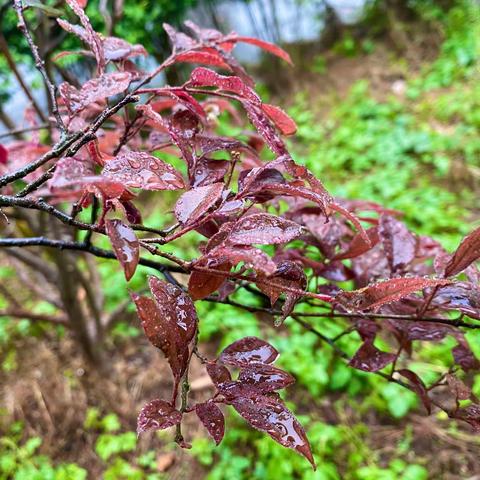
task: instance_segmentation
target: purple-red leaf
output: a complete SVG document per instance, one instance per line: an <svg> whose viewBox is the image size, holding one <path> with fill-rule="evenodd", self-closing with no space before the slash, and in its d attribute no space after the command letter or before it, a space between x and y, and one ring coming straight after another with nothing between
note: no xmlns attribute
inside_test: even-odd
<svg viewBox="0 0 480 480"><path fill-rule="evenodd" d="M283 315L276 321L276 325L281 324L284 320L292 311L296 303L302 296L289 290L283 289L282 286L302 291L306 290L307 284L307 279L301 266L294 262L286 261L279 264L274 274L267 278L261 277L262 281L256 282L259 289L269 297L272 307L275 303L281 294L285 293L286 298L282 308Z"/></svg>
<svg viewBox="0 0 480 480"><path fill-rule="evenodd" d="M216 264L230 264L233 266L241 262L245 264L246 267L254 269L255 271L264 275L270 275L274 273L276 269L276 265L268 255L260 249L247 246L228 246L224 247L219 247L213 250L206 258L209 267L214 269Z"/></svg>
<svg viewBox="0 0 480 480"><path fill-rule="evenodd" d="M359 256L370 250L372 248L379 242L379 238L378 231L377 227L372 227L366 231L367 235L370 241L368 243L362 233L357 233L353 238L348 247L346 251L338 254L333 257L332 260L340 260L354 258Z"/></svg>
<svg viewBox="0 0 480 480"><path fill-rule="evenodd" d="M85 34L83 41L88 44L96 59L99 73L101 74L104 70L105 66L105 57L101 37L93 28L88 17L83 10L82 6L75 0L67 0L68 4L79 18L84 28ZM63 24L69 23L61 20L59 22L62 27L69 31Z"/></svg>
<svg viewBox="0 0 480 480"><path fill-rule="evenodd" d="M379 223L379 234L392 272L405 268L415 258L416 246L416 240L413 234L407 228L404 224L392 216L386 215L381 215Z"/></svg>
<svg viewBox="0 0 480 480"><path fill-rule="evenodd" d="M229 370L223 365L216 363L211 362L207 364L206 369L215 386L220 390L224 384L231 382L232 379Z"/></svg>
<svg viewBox="0 0 480 480"><path fill-rule="evenodd" d="M261 103L260 97L247 85L246 85L242 79L236 76L227 76L221 75L214 71L203 67L194 68L190 78L190 82L192 86L201 86L216 87L222 90L232 92L249 101L259 104Z"/></svg>
<svg viewBox="0 0 480 480"><path fill-rule="evenodd" d="M233 399L231 403L235 409L252 427L268 434L277 442L286 447L295 450L306 458L312 465L315 469L315 464L308 439L302 426L294 416L279 399L266 396L258 396L254 398L249 398L241 397Z"/></svg>
<svg viewBox="0 0 480 480"><path fill-rule="evenodd" d="M185 342L180 340L175 328L170 318L165 315L159 308L153 299L132 294L132 298L136 305L138 315L141 321L142 326L149 341L163 352L169 363L174 377L178 381L184 372L188 361L188 349L185 345Z"/></svg>
<svg viewBox="0 0 480 480"><path fill-rule="evenodd" d="M157 304L160 312L175 331L175 335L179 336L182 343L189 342L192 340L196 332L198 320L194 304L188 295L175 285L161 280L154 276L150 276L148 279L150 289Z"/></svg>
<svg viewBox="0 0 480 480"><path fill-rule="evenodd" d="M445 277L456 275L462 271L475 261L480 258L480 227L479 227L464 238L450 260L445 269Z"/></svg>
<svg viewBox="0 0 480 480"><path fill-rule="evenodd" d="M254 363L272 364L277 358L279 353L273 346L257 337L244 337L226 347L219 356L220 361L228 365L244 367Z"/></svg>
<svg viewBox="0 0 480 480"><path fill-rule="evenodd" d="M447 285L450 281L442 279L433 279L417 277L406 277L404 278L396 278L370 285L367 287L349 292L345 291L336 296L336 301L348 308L352 308L358 310L374 309L386 304L400 300L417 291L432 287Z"/></svg>
<svg viewBox="0 0 480 480"><path fill-rule="evenodd" d="M220 67L225 69L230 70L230 68L219 54L214 51L203 51L190 51L182 52L176 55L175 59L177 62L190 63L194 63L207 65Z"/></svg>
<svg viewBox="0 0 480 480"><path fill-rule="evenodd" d="M397 355L381 351L373 345L373 340L366 340L357 351L348 364L354 368L368 372L375 372L383 368L394 361Z"/></svg>
<svg viewBox="0 0 480 480"><path fill-rule="evenodd" d="M257 364L253 363L241 369L238 380L241 385L255 388L257 392L263 394L285 388L295 382L295 379L288 373L271 365L267 365L260 363Z"/></svg>
<svg viewBox="0 0 480 480"><path fill-rule="evenodd" d="M113 180L121 183L127 187L138 188L149 190L174 190L186 187L180 173L174 169L171 165L145 152L135 151L128 151L107 162L103 170L102 175Z"/></svg>
<svg viewBox="0 0 480 480"><path fill-rule="evenodd" d="M137 434L139 435L144 432L151 430L162 430L179 424L182 419L182 414L171 406L168 402L160 399L155 399L145 405L142 409L138 417L137 424Z"/></svg>
<svg viewBox="0 0 480 480"><path fill-rule="evenodd" d="M296 223L274 215L265 213L261 213L242 217L234 226L228 238L228 243L240 245L267 244L277 244L286 243L300 236L303 232L303 228Z"/></svg>
<svg viewBox="0 0 480 480"><path fill-rule="evenodd" d="M431 412L431 406L432 408L431 400L428 394L427 388L421 378L414 372L410 370L406 369L398 370L398 373L409 380L412 390L416 392L421 400L429 415Z"/></svg>
<svg viewBox="0 0 480 480"><path fill-rule="evenodd" d="M476 404L471 404L466 407L458 409L454 411L449 413L449 417L469 423L473 428L475 432L480 432L480 405Z"/></svg>
<svg viewBox="0 0 480 480"><path fill-rule="evenodd" d="M256 46L284 60L290 64L293 64L289 54L284 50L276 45L256 38L248 37L236 37L235 41L251 44Z"/></svg>
<svg viewBox="0 0 480 480"><path fill-rule="evenodd" d="M112 246L116 256L124 270L126 280L129 281L134 274L139 260L139 242L133 230L118 219L104 221L107 234L110 239Z"/></svg>
<svg viewBox="0 0 480 480"><path fill-rule="evenodd" d="M8 151L1 143L0 145L0 165L6 165L8 161Z"/></svg>
<svg viewBox="0 0 480 480"><path fill-rule="evenodd" d="M197 415L217 445L222 441L224 434L225 426L224 417L218 406L212 401L198 404L194 407Z"/></svg>
<svg viewBox="0 0 480 480"><path fill-rule="evenodd" d="M460 379L455 376L451 374L446 375L447 384L451 392L455 395L456 401L461 400L468 400L472 393L470 388L466 385Z"/></svg>
<svg viewBox="0 0 480 480"><path fill-rule="evenodd" d="M293 119L288 116L282 109L276 106L268 104L262 104L261 108L275 125L279 130L282 134L287 136L295 134L297 130L297 126Z"/></svg>
<svg viewBox="0 0 480 480"><path fill-rule="evenodd" d="M193 271L189 277L188 290L190 295L193 300L199 300L207 297L218 289L222 285L226 278L218 274L213 274L203 271ZM230 271L232 265L230 263L207 258L199 261L196 265L199 266L212 268L226 273Z"/></svg>
<svg viewBox="0 0 480 480"><path fill-rule="evenodd" d="M124 92L129 86L131 79L131 74L127 72L115 72L111 73L106 73L99 77L88 81L78 90L73 86L66 82L62 83L59 87L60 94L68 108L73 113L77 113L84 109L91 104L98 101L103 100L108 97L114 95Z"/></svg>
<svg viewBox="0 0 480 480"><path fill-rule="evenodd" d="M175 217L183 224L195 222L212 208L215 206L222 196L224 184L219 182L207 186L195 187L183 194L178 200L175 207Z"/></svg>

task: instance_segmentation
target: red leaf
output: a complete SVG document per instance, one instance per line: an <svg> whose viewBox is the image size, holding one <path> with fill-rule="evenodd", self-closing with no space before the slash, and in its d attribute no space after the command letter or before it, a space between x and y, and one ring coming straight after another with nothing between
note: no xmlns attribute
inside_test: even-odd
<svg viewBox="0 0 480 480"><path fill-rule="evenodd" d="M266 244L277 244L286 243L300 236L303 232L303 227L292 221L270 214L264 213L260 213L242 217L234 226L228 237L227 243L241 245Z"/></svg>
<svg viewBox="0 0 480 480"><path fill-rule="evenodd" d="M274 274L267 278L262 278L263 281L257 283L258 288L269 297L272 306L275 304L281 294L285 293L286 299L282 308L283 315L276 321L276 325L281 324L284 320L292 311L296 303L301 296L288 290L283 290L281 286L298 289L304 291L307 286L307 279L301 266L296 263L290 261L286 261L279 264Z"/></svg>
<svg viewBox="0 0 480 480"><path fill-rule="evenodd" d="M247 85L246 85L242 79L236 76L227 76L221 75L214 71L203 67L199 67L194 69L190 77L190 82L192 86L201 86L216 87L222 90L233 92L243 98L257 104L261 103L260 97Z"/></svg>
<svg viewBox="0 0 480 480"><path fill-rule="evenodd" d="M455 395L456 401L461 400L468 400L472 394L471 389L455 376L451 374L447 374L445 378L446 378L448 386L451 392Z"/></svg>
<svg viewBox="0 0 480 480"><path fill-rule="evenodd" d="M266 253L259 249L250 247L230 246L219 247L211 251L206 258L207 264L210 268L217 268L214 264L223 263L227 263L234 266L243 261L245 265L264 275L270 275L276 271L276 265L270 257Z"/></svg>
<svg viewBox="0 0 480 480"><path fill-rule="evenodd" d="M194 407L197 415L217 445L222 441L224 434L225 426L224 417L221 411L215 403L211 401L198 404Z"/></svg>
<svg viewBox="0 0 480 480"><path fill-rule="evenodd" d="M452 282L442 279L433 279L417 277L406 277L404 278L395 278L374 284L372 284L365 288L349 292L342 292L336 296L336 301L344 306L358 310L374 309L386 304L394 302L402 299L413 293L426 288L445 285Z"/></svg>
<svg viewBox="0 0 480 480"><path fill-rule="evenodd" d="M171 322L176 335L180 338L181 343L190 342L194 337L197 327L198 320L194 304L188 295L182 291L179 287L161 280L154 276L150 276L148 280L151 291L162 315L164 316L166 320Z"/></svg>
<svg viewBox="0 0 480 480"><path fill-rule="evenodd" d="M381 351L373 345L373 340L366 340L351 359L349 365L354 368L368 372L376 372L395 360L396 356L397 355Z"/></svg>
<svg viewBox="0 0 480 480"><path fill-rule="evenodd" d="M473 428L475 432L480 432L480 405L476 404L471 404L466 407L458 409L454 411L449 413L449 417L469 423Z"/></svg>
<svg viewBox="0 0 480 480"><path fill-rule="evenodd" d="M292 61L289 54L284 50L276 45L256 38L248 37L236 37L235 41L251 44L256 46L284 60L290 64L293 65Z"/></svg>
<svg viewBox="0 0 480 480"><path fill-rule="evenodd" d="M427 389L423 381L417 374L410 370L406 369L398 370L398 373L409 380L412 388L419 396L428 413L431 414L431 406L432 406L430 398L429 398Z"/></svg>
<svg viewBox="0 0 480 480"><path fill-rule="evenodd" d="M457 282L438 289L433 301L432 304L442 309L449 310L458 310L471 318L480 319L480 289L476 284L468 282Z"/></svg>
<svg viewBox="0 0 480 480"><path fill-rule="evenodd" d="M85 38L82 38L89 46L93 53L96 59L99 73L101 74L104 70L105 66L105 60L103 47L101 37L93 28L89 20L82 7L78 4L77 0L67 0L68 4L79 18L85 30ZM58 22L62 25L62 23Z"/></svg>
<svg viewBox="0 0 480 480"><path fill-rule="evenodd" d="M176 62L192 63L201 64L220 67L225 69L230 70L229 64L226 64L220 55L211 52L201 51L188 51L177 54L175 58Z"/></svg>
<svg viewBox="0 0 480 480"><path fill-rule="evenodd" d="M168 428L179 424L182 419L182 414L165 401L160 399L155 399L145 405L142 409L138 417L137 424L137 434L139 435L144 432L151 430L159 430Z"/></svg>
<svg viewBox="0 0 480 480"><path fill-rule="evenodd" d="M2 165L6 165L8 161L8 151L1 143L0 146L0 164Z"/></svg>
<svg viewBox="0 0 480 480"><path fill-rule="evenodd" d="M464 238L450 260L445 269L445 276L447 277L455 275L459 273L469 266L472 263L480 258L480 227L479 227Z"/></svg>
<svg viewBox="0 0 480 480"><path fill-rule="evenodd" d="M113 159L107 162L101 175L123 184L127 187L138 188L149 190L174 190L186 187L180 173L169 164L145 152L135 151L129 151L119 155Z"/></svg>
<svg viewBox="0 0 480 480"><path fill-rule="evenodd" d="M198 46L198 42L189 36L181 32L179 32L173 27L167 23L163 23L163 27L167 34L169 38L173 48L176 50L188 50Z"/></svg>
<svg viewBox="0 0 480 480"><path fill-rule="evenodd" d="M461 367L465 371L474 370L478 370L480 363L475 357L467 341L464 337L458 337L459 343L452 349L452 353L455 363Z"/></svg>
<svg viewBox="0 0 480 480"><path fill-rule="evenodd" d="M261 108L268 116L273 122L283 135L291 135L295 134L297 130L297 126L295 122L280 108L276 106L268 104L262 104Z"/></svg>
<svg viewBox="0 0 480 480"><path fill-rule="evenodd" d="M103 39L103 45L105 57L106 61L118 61L127 59L133 57L142 55L143 56L147 56L147 52L143 46L138 44L132 45L126 41L120 38L111 36Z"/></svg>
<svg viewBox="0 0 480 480"><path fill-rule="evenodd" d="M62 83L59 87L59 91L67 106L72 113L78 113L92 103L102 100L110 96L118 94L125 91L129 86L131 79L131 74L127 72L114 72L104 74L85 83L79 90L66 82Z"/></svg>
<svg viewBox="0 0 480 480"><path fill-rule="evenodd" d="M190 276L188 284L188 290L190 295L193 300L199 300L207 297L218 289L223 283L226 277L216 274L209 274L208 272L200 271L193 271ZM223 263L222 262L208 259L205 259L196 263L197 266L200 266L212 268L226 272L229 272L231 268L231 264L227 262Z"/></svg>
<svg viewBox="0 0 480 480"><path fill-rule="evenodd" d="M367 235L370 241L371 242L366 242L363 233L357 233L353 238L349 245L347 250L334 256L332 260L340 260L354 258L359 256L370 250L372 248L379 242L379 238L378 231L377 227L372 227L366 231Z"/></svg>
<svg viewBox="0 0 480 480"><path fill-rule="evenodd" d="M57 162L54 174L49 182L49 187L53 189L62 188L74 186L83 190L83 183L82 179L90 177L94 175L93 165L89 162L75 157L64 157Z"/></svg>
<svg viewBox="0 0 480 480"><path fill-rule="evenodd" d="M258 396L254 398L237 398L231 401L232 405L239 414L254 428L268 434L277 442L285 447L295 450L306 458L312 465L315 469L315 464L309 443L304 430L300 423L281 401L272 397L262 396Z"/></svg>
<svg viewBox="0 0 480 480"><path fill-rule="evenodd" d="M295 379L288 373L271 365L259 364L252 363L247 366L242 368L238 379L240 384L244 386L253 387L261 394L272 392L276 390L282 389L294 383Z"/></svg>
<svg viewBox="0 0 480 480"><path fill-rule="evenodd" d="M221 389L225 383L231 382L231 376L229 370L224 366L217 363L208 363L206 367L208 373L214 384L217 388Z"/></svg>
<svg viewBox="0 0 480 480"><path fill-rule="evenodd" d="M178 200L175 206L175 216L182 224L193 223L209 211L220 199L222 195L224 187L224 183L215 183L210 185L199 187L195 187L183 194Z"/></svg>
<svg viewBox="0 0 480 480"><path fill-rule="evenodd" d="M132 298L136 304L137 312L146 335L150 343L161 350L169 362L174 378L178 381L184 372L188 361L188 350L185 346L185 342L181 341L176 333L176 328L172 323L171 318L166 318L164 312L161 312L159 308L153 299L132 294Z"/></svg>
<svg viewBox="0 0 480 480"><path fill-rule="evenodd" d="M404 268L409 265L415 257L416 249L416 240L414 236L403 223L391 216L385 215L381 215L379 223L379 233L390 267L393 272Z"/></svg>
<svg viewBox="0 0 480 480"><path fill-rule="evenodd" d="M226 347L219 356L219 360L228 365L244 367L254 363L272 364L278 357L279 353L272 345L256 337L244 337Z"/></svg>
<svg viewBox="0 0 480 480"><path fill-rule="evenodd" d="M119 220L115 219L113 220L106 220L105 223L106 232L110 239L114 251L117 258L121 264L124 270L126 280L129 281L134 274L139 260L139 242L133 230L122 222Z"/></svg>

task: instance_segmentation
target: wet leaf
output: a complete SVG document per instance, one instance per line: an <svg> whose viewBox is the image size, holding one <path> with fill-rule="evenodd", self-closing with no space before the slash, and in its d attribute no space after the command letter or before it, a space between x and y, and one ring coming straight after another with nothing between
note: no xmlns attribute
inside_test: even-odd
<svg viewBox="0 0 480 480"><path fill-rule="evenodd" d="M201 64L220 67L225 69L230 70L229 66L219 54L214 51L200 51L188 51L177 54L175 58L176 61L182 63L192 63Z"/></svg>
<svg viewBox="0 0 480 480"><path fill-rule="evenodd" d="M464 238L450 260L445 269L445 277L456 275L461 272L471 264L480 258L480 228L478 228Z"/></svg>
<svg viewBox="0 0 480 480"><path fill-rule="evenodd" d="M264 244L277 244L286 243L300 236L303 232L303 228L296 223L274 215L265 213L261 213L242 217L234 226L228 237L228 242L231 244L243 245Z"/></svg>
<svg viewBox="0 0 480 480"><path fill-rule="evenodd" d="M453 374L447 374L446 376L447 384L451 392L455 395L456 401L461 400L468 400L472 393L470 388L462 381Z"/></svg>
<svg viewBox="0 0 480 480"><path fill-rule="evenodd" d="M279 353L273 346L257 337L244 337L226 347L219 356L220 361L228 365L244 367L254 363L272 364L278 357Z"/></svg>
<svg viewBox="0 0 480 480"><path fill-rule="evenodd" d="M200 271L193 271L190 276L188 284L188 290L190 295L193 300L199 300L207 297L218 289L224 282L226 277L216 274L209 274L208 272ZM195 265L199 266L213 268L222 271L226 273L230 271L232 265L230 263L226 262L210 260L207 258L200 261Z"/></svg>
<svg viewBox="0 0 480 480"><path fill-rule="evenodd" d="M251 44L256 46L284 60L290 64L293 65L293 64L289 55L286 51L274 44L256 38L248 37L236 37L236 41Z"/></svg>
<svg viewBox="0 0 480 480"><path fill-rule="evenodd" d="M258 396L254 398L237 398L231 401L232 405L239 414L254 428L270 435L275 441L288 448L295 450L306 458L312 465L315 469L315 464L308 439L302 426L294 416L285 406L281 401L275 398L264 396Z"/></svg>
<svg viewBox="0 0 480 480"><path fill-rule="evenodd" d="M399 374L408 379L413 390L420 398L423 404L426 409L428 414L431 414L432 403L428 395L427 389L424 383L420 377L414 372L410 370L406 369L402 369L397 371Z"/></svg>
<svg viewBox="0 0 480 480"><path fill-rule="evenodd" d="M261 109L267 114L270 119L275 125L283 135L294 135L297 130L297 126L295 122L280 108L276 106L268 104L262 104Z"/></svg>
<svg viewBox="0 0 480 480"><path fill-rule="evenodd" d="M390 267L393 272L404 268L410 264L415 257L416 247L416 240L414 236L403 223L391 216L385 215L381 215L379 223L379 233Z"/></svg>
<svg viewBox="0 0 480 480"><path fill-rule="evenodd" d="M114 219L112 220L105 220L105 226L107 234L110 239L112 246L116 256L124 270L126 280L129 281L134 274L139 260L139 242L134 231L120 220Z"/></svg>
<svg viewBox="0 0 480 480"><path fill-rule="evenodd" d="M85 32L85 36L81 39L88 44L96 59L99 73L101 74L104 70L105 66L105 60L104 51L100 35L94 30L90 22L81 5L75 0L66 0L67 3L74 12L79 18ZM60 20L57 21L63 26Z"/></svg>
<svg viewBox="0 0 480 480"><path fill-rule="evenodd" d="M183 179L180 173L173 168L170 164L145 152L135 151L129 151L119 155L113 159L107 162L103 170L102 175L123 184L127 187L149 190L172 190L181 189L185 187Z"/></svg>
<svg viewBox="0 0 480 480"><path fill-rule="evenodd" d="M395 360L396 356L395 354L384 352L376 348L373 343L373 340L366 340L357 351L348 364L354 368L368 372L375 372L380 370Z"/></svg>
<svg viewBox="0 0 480 480"><path fill-rule="evenodd" d="M258 393L264 394L285 388L295 382L295 379L288 373L271 365L259 364L252 363L247 366L242 368L238 379L239 383L244 386L254 387Z"/></svg>
<svg viewBox="0 0 480 480"><path fill-rule="evenodd" d="M229 264L235 266L242 262L244 263L246 267L251 268L264 275L270 275L274 273L277 267L271 258L264 252L257 248L237 246L226 246L214 249L206 258L210 268L216 268L214 264Z"/></svg>
<svg viewBox="0 0 480 480"><path fill-rule="evenodd" d="M432 287L447 285L450 281L442 279L433 279L417 277L406 277L404 278L396 278L373 284L359 290L355 290L350 292L345 291L336 296L336 301L344 306L358 310L374 309L386 304L400 300L417 291Z"/></svg>
<svg viewBox="0 0 480 480"><path fill-rule="evenodd" d="M340 260L354 258L364 254L372 248L379 242L379 238L378 231L377 227L372 227L366 231L369 241L368 243L361 233L357 233L353 238L348 247L347 250L334 256L331 260Z"/></svg>
<svg viewBox="0 0 480 480"><path fill-rule="evenodd" d="M68 108L73 113L77 113L81 111L91 104L98 101L102 101L108 97L124 92L128 89L131 79L131 74L127 72L114 72L112 73L106 73L99 77L88 81L78 90L73 86L66 82L62 83L59 87L60 94Z"/></svg>
<svg viewBox="0 0 480 480"><path fill-rule="evenodd" d="M225 426L224 417L218 406L212 401L198 404L194 407L197 415L217 445L223 440Z"/></svg>
<svg viewBox="0 0 480 480"><path fill-rule="evenodd" d="M221 75L214 71L203 67L198 67L191 72L190 81L191 85L195 87L201 86L216 87L222 90L232 92L241 97L257 104L261 103L260 97L247 85L246 85L242 79L236 76L227 76Z"/></svg>
<svg viewBox="0 0 480 480"><path fill-rule="evenodd" d="M169 317L165 317L153 299L132 294L132 298L136 304L137 312L146 335L150 343L161 350L169 362L174 378L178 381L184 372L188 361L188 349L185 344L176 333L175 326Z"/></svg>
<svg viewBox="0 0 480 480"><path fill-rule="evenodd" d="M470 424L473 428L475 432L480 432L480 405L476 404L471 404L466 407L458 409L448 414L452 418L463 421Z"/></svg>
<svg viewBox="0 0 480 480"><path fill-rule="evenodd" d="M221 199L224 188L224 184L219 182L207 186L195 187L183 194L178 200L175 207L175 216L182 224L192 223L199 219L209 211Z"/></svg>
<svg viewBox="0 0 480 480"><path fill-rule="evenodd" d="M193 339L196 332L198 321L195 307L190 297L177 286L161 280L154 276L149 276L148 281L150 289L157 304L161 314L164 318L171 326L177 336L181 339L180 343L189 342Z"/></svg>
<svg viewBox="0 0 480 480"><path fill-rule="evenodd" d="M207 372L212 380L212 381L217 388L221 389L225 383L231 382L232 379L229 370L224 366L220 364L211 362L206 365Z"/></svg>
<svg viewBox="0 0 480 480"><path fill-rule="evenodd" d="M302 296L298 294L281 288L283 286L303 291L307 288L307 279L302 267L294 262L286 261L279 264L274 274L267 278L262 278L262 281L257 283L258 288L269 297L272 307L283 292L286 298L282 308L283 315L275 322L277 326L282 323L287 316L291 313L296 303Z"/></svg>
<svg viewBox="0 0 480 480"><path fill-rule="evenodd" d="M145 405L142 409L138 417L137 424L137 434L139 435L144 432L151 430L162 430L179 424L182 419L182 414L171 406L168 402L160 399L155 399Z"/></svg>

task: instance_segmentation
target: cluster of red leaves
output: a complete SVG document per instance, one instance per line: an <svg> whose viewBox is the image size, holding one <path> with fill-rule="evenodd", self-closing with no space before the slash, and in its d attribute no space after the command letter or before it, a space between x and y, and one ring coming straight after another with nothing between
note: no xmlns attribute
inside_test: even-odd
<svg viewBox="0 0 480 480"><path fill-rule="evenodd" d="M95 226L107 235L128 280L134 275L142 247L154 254L152 243L165 244L194 230L205 237L198 259L181 263L190 275L186 289L151 276L149 283L153 298L131 294L149 341L163 352L170 365L175 382L171 400L155 399L144 407L138 419L138 432L180 425L184 415L195 411L217 444L223 439L224 419L218 404L230 405L253 427L265 432L282 445L296 450L315 465L304 430L276 393L295 381L289 374L271 365L279 354L271 345L255 337L244 338L227 347L216 360L203 360L217 392L209 401L189 406L178 391L197 347L198 320L193 301L208 298L224 301L247 281L270 299L273 308L281 309L277 324L293 313L296 303L308 296L329 303L335 312L350 319L363 342L349 363L354 368L373 373L392 365L391 377L416 392L429 412L432 407L432 389L447 387L455 400L455 408L445 408L449 415L480 428L480 405L451 368L447 376L429 387L411 369L395 369L400 353L410 354L415 341L438 341L449 335L456 339L452 362L467 372L479 366L457 322L450 319L449 312L454 311L475 320L480 319L479 273L473 262L480 258L480 228L467 236L451 256L435 240L412 233L399 218L399 213L370 202L334 200L310 171L293 160L281 136L295 134L295 122L279 108L262 102L254 89L254 82L230 53L238 42L251 43L289 62L288 54L278 47L256 39L201 28L187 21L191 36L164 25L173 45L173 53L157 71L181 61L221 68L228 76L202 66L194 69L184 86L141 88L153 77L137 68L130 58L146 54L143 48L113 37L104 37L94 31L77 1L67 0L81 21L81 26L58 20L64 29L79 37L97 63L97 75L79 88L64 82L59 88L61 113L71 132L86 129L106 107L108 97L132 93L148 95L146 101L124 116L114 114L107 125L73 156L61 158L47 187L33 194L53 202L69 201L86 208L96 196L103 211ZM132 226L143 223L137 200L138 191L181 191L173 210L178 223L161 239L139 238ZM7 145L8 154L0 148L0 166L5 172L26 164L49 148L37 141ZM244 141L215 134L218 114L226 110L239 120L235 105L241 105L256 132L245 132ZM393 353L378 350L374 339L382 332L398 343ZM186 176L162 158L162 152L173 153L185 162ZM269 163L259 158L264 144L276 155ZM356 289L344 292L337 284L350 280ZM274 256L268 255L261 245L274 245ZM459 401L471 398L474 403L461 408ZM178 444L187 445L181 435L177 435ZM232 379L232 369L239 372L237 380Z"/></svg>

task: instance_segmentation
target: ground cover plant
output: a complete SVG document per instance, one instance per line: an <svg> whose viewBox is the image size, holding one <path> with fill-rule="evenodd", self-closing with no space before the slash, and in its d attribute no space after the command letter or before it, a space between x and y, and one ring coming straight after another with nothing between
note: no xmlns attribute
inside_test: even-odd
<svg viewBox="0 0 480 480"><path fill-rule="evenodd" d="M173 43L173 53L151 74L137 70L129 58L145 54L144 48L96 34L78 3L70 3L82 26L59 20L62 27L80 38L90 49L82 53L96 60L97 75L78 88L63 82L57 92L37 58L52 95L52 145L25 140L4 146L1 206L7 218L13 216L9 208L41 210L73 228L54 238L21 236L21 230L0 241L3 247L41 246L61 250L75 250L117 260L130 281L139 263L157 270L164 279L152 275L148 282L152 297L130 292L148 339L167 357L174 380L171 398L153 400L139 413L138 432L176 426L175 442L188 447L180 426L184 417L196 414L218 444L224 435L224 420L219 404L231 405L248 423L315 463L304 430L276 392L293 383L293 377L273 365L279 351L260 338L250 336L233 342L215 359L205 358L197 338L202 324L193 302L203 300L270 315L278 326L287 318L326 343L353 368L375 374L416 393L428 411L439 409L478 428L478 406L460 371L475 371L478 365L463 332L477 328L478 312L478 229L469 234L450 256L436 240L411 232L401 220L401 213L368 201L334 199L311 172L293 160L280 135L295 134L295 122L277 107L262 102L253 89L253 82L230 54L237 42L253 43L288 61L288 55L276 46L253 39L201 29L189 22L192 37L166 26ZM438 341L448 336L454 340L451 365L427 382L409 368L409 353L423 341ZM136 194L143 190L182 193L171 202L175 217L167 230L144 225ZM209 401L191 405L188 400L188 370L192 355L201 359L217 390ZM177 87L148 87L148 82L175 62L199 63L231 73L224 75L205 67L195 67L186 83ZM73 321L79 313L75 311L60 323L72 328L90 360L98 361L103 322L98 322L95 338L86 324ZM241 139L216 136L217 118L224 110L240 123L244 112L257 131L245 131ZM170 246L186 234L199 241L195 258L180 258ZM317 317L350 324L332 338L312 324ZM353 356L341 349L341 339L355 333L362 340ZM264 142L276 158L266 162L258 156ZM21 1L14 5L28 38ZM112 251L94 245L106 234ZM140 251L163 258L163 264L140 255ZM187 273L189 281L182 284L173 273ZM105 98L117 95L122 97L106 104ZM72 300L62 291L64 305ZM240 295L246 289L250 304Z"/></svg>

